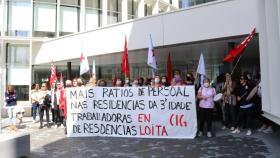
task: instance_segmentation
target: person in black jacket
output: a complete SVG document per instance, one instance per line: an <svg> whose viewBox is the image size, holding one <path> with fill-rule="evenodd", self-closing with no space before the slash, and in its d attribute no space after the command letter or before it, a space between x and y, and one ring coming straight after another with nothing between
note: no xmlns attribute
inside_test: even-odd
<svg viewBox="0 0 280 158"><path fill-rule="evenodd" d="M247 76L242 75L240 78L240 85L237 89L237 99L239 106L240 109L239 110L237 128L231 133L240 133L240 127L242 123L246 125L247 129L248 129L246 135L251 135L252 133L252 121L253 109L254 107L252 102L250 98L249 101L247 98L249 95L253 87L252 88L250 84L248 84L248 80Z"/></svg>

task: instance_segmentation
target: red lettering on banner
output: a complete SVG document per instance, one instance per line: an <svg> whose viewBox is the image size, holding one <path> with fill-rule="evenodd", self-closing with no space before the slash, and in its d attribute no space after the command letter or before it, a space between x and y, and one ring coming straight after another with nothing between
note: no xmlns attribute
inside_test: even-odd
<svg viewBox="0 0 280 158"><path fill-rule="evenodd" d="M149 124L150 120L150 114L138 114L138 122L148 122Z"/></svg>
<svg viewBox="0 0 280 158"><path fill-rule="evenodd" d="M139 125L140 135L153 136L168 136L168 134L165 126L159 125L145 125L143 126Z"/></svg>

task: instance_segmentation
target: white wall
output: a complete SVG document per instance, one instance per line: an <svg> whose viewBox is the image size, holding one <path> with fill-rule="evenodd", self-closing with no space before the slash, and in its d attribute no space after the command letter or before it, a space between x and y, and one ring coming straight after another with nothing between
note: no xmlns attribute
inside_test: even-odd
<svg viewBox="0 0 280 158"><path fill-rule="evenodd" d="M254 0L228 0L194 7L184 10L147 17L98 29L96 30L77 34L49 41L44 43L38 53L35 54L35 59L33 64L38 64L47 63L51 61L67 60L79 57L83 48L83 52L90 56L123 51L124 41L124 36L127 35L128 41L128 49L130 50L147 48L148 44L147 43L148 35L151 34L155 47L159 46L190 42L216 38L246 34L250 32L253 27L257 25L257 13L258 1ZM251 11L247 11L249 7Z"/></svg>
<svg viewBox="0 0 280 158"><path fill-rule="evenodd" d="M280 73L279 69L280 67L280 52L279 54L280 47L279 42L280 44L280 24L279 26L280 18L280 0L275 0L273 1L259 1L259 28L258 26L260 41L260 60L261 64L262 92L263 92L262 101L263 109L265 113L265 116L276 122L280 125L280 115L279 96L280 85L279 83Z"/></svg>

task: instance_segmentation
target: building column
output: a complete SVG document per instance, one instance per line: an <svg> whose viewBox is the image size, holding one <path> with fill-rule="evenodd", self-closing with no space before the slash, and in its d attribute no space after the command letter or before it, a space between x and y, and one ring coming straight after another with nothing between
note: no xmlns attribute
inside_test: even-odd
<svg viewBox="0 0 280 158"><path fill-rule="evenodd" d="M57 0L57 4L56 15L56 37L59 37L60 27L60 0Z"/></svg>
<svg viewBox="0 0 280 158"><path fill-rule="evenodd" d="M155 4L153 6L152 15L158 14L159 12L159 0L156 0Z"/></svg>
<svg viewBox="0 0 280 158"><path fill-rule="evenodd" d="M121 21L124 22L122 21L127 21L128 17L128 1L126 0L122 0L122 10L121 15L122 13L122 17Z"/></svg>
<svg viewBox="0 0 280 158"><path fill-rule="evenodd" d="M144 0L139 0L138 9L138 17L140 18L145 16L145 4Z"/></svg>
<svg viewBox="0 0 280 158"><path fill-rule="evenodd" d="M5 0L1 0L2 2L1 8L2 14L1 12L2 16L2 20L1 18L2 21L1 22L2 24L0 32L1 30L1 36L4 36L5 34L5 29L4 28L6 27L6 23L5 18L6 17L5 13L5 9L4 8L6 7L4 7L6 4L5 5L6 1Z"/></svg>
<svg viewBox="0 0 280 158"><path fill-rule="evenodd" d="M67 80L71 80L71 62L67 62Z"/></svg>
<svg viewBox="0 0 280 158"><path fill-rule="evenodd" d="M107 24L108 10L108 0L102 0L102 26L106 26Z"/></svg>
<svg viewBox="0 0 280 158"><path fill-rule="evenodd" d="M79 32L81 32L85 31L85 0L80 0L80 9L79 24Z"/></svg>
<svg viewBox="0 0 280 158"><path fill-rule="evenodd" d="M179 8L179 0L172 0L172 6L177 7L175 8Z"/></svg>

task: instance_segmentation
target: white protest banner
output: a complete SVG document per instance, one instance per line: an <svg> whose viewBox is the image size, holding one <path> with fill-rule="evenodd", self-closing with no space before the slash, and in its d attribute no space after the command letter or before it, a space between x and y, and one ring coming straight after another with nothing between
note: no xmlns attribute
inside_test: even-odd
<svg viewBox="0 0 280 158"><path fill-rule="evenodd" d="M127 137L160 138L194 138L197 131L197 121L194 86L176 86L174 87L161 87L157 88L149 87L92 87L70 88L66 89L67 99L67 137L73 137L102 136Z"/></svg>

